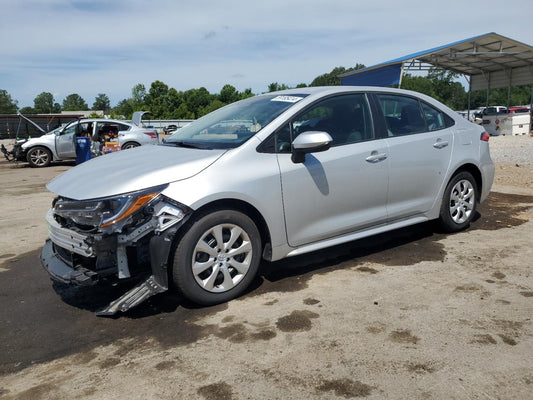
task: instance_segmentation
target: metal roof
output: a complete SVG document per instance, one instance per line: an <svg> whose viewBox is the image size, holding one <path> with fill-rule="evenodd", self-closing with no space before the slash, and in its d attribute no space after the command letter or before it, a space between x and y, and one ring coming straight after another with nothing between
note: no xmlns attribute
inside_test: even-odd
<svg viewBox="0 0 533 400"><path fill-rule="evenodd" d="M425 70L432 66L446 69L470 77L471 91L529 84L533 84L533 47L510 38L491 32L427 50L411 54L370 67L350 72L340 75L341 83L350 85L360 79L367 79L381 70L395 66L402 66L401 70ZM381 85L379 81L374 81L375 86L388 86L390 82L383 81ZM364 84L369 84L367 80Z"/></svg>

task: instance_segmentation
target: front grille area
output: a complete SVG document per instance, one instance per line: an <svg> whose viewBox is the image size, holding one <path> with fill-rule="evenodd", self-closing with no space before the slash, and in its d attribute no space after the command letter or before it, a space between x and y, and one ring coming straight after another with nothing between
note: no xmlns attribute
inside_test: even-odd
<svg viewBox="0 0 533 400"><path fill-rule="evenodd" d="M94 257L94 249L87 244L87 236L71 230L61 227L57 221L54 218L52 210L49 210L46 216L46 220L48 224L48 229L52 242L58 246L85 257Z"/></svg>
<svg viewBox="0 0 533 400"><path fill-rule="evenodd" d="M64 262L71 267L74 267L73 260L73 253L69 251L68 250L54 244L53 243L53 247L54 251L58 258L59 258Z"/></svg>

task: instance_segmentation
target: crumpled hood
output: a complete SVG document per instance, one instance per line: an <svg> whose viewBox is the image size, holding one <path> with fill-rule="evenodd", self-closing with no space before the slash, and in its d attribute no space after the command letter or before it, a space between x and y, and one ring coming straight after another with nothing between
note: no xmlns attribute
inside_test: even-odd
<svg viewBox="0 0 533 400"><path fill-rule="evenodd" d="M77 200L84 200L111 196L143 189L171 182L185 179L197 174L217 160L227 150L203 150L156 145L156 146L147 145L98 157L75 167L52 180L45 186L51 191L61 196Z"/></svg>

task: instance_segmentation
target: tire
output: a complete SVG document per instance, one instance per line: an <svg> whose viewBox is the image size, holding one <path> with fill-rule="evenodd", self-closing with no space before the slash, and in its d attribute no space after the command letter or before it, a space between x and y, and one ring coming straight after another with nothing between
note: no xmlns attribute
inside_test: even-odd
<svg viewBox="0 0 533 400"><path fill-rule="evenodd" d="M469 172L463 171L452 177L445 190L441 207L439 219L440 225L446 232L458 232L468 227L475 214L478 197L478 191L476 182L473 177Z"/></svg>
<svg viewBox="0 0 533 400"><path fill-rule="evenodd" d="M260 262L262 248L260 234L254 222L247 216L237 211L231 210L218 210L203 216L196 220L181 238L176 248L173 263L172 277L174 285L189 300L200 305L213 305L228 301L237 297L244 292L256 276Z"/></svg>
<svg viewBox="0 0 533 400"><path fill-rule="evenodd" d="M52 159L52 155L49 149L42 147L38 146L30 149L27 154L27 160L31 167L36 167L34 168L43 167L47 167L51 163Z"/></svg>
<svg viewBox="0 0 533 400"><path fill-rule="evenodd" d="M125 150L133 148L141 146L139 145L141 144L134 142L128 142L121 146L121 150Z"/></svg>

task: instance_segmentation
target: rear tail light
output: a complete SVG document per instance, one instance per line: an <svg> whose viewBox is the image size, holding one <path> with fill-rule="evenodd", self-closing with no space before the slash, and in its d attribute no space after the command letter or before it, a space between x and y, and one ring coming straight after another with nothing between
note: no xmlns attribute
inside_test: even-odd
<svg viewBox="0 0 533 400"><path fill-rule="evenodd" d="M153 139L156 139L158 137L157 132L145 132L143 133L149 136Z"/></svg>
<svg viewBox="0 0 533 400"><path fill-rule="evenodd" d="M490 136L487 132L483 132L481 135L480 140L483 141L488 142L490 138Z"/></svg>

